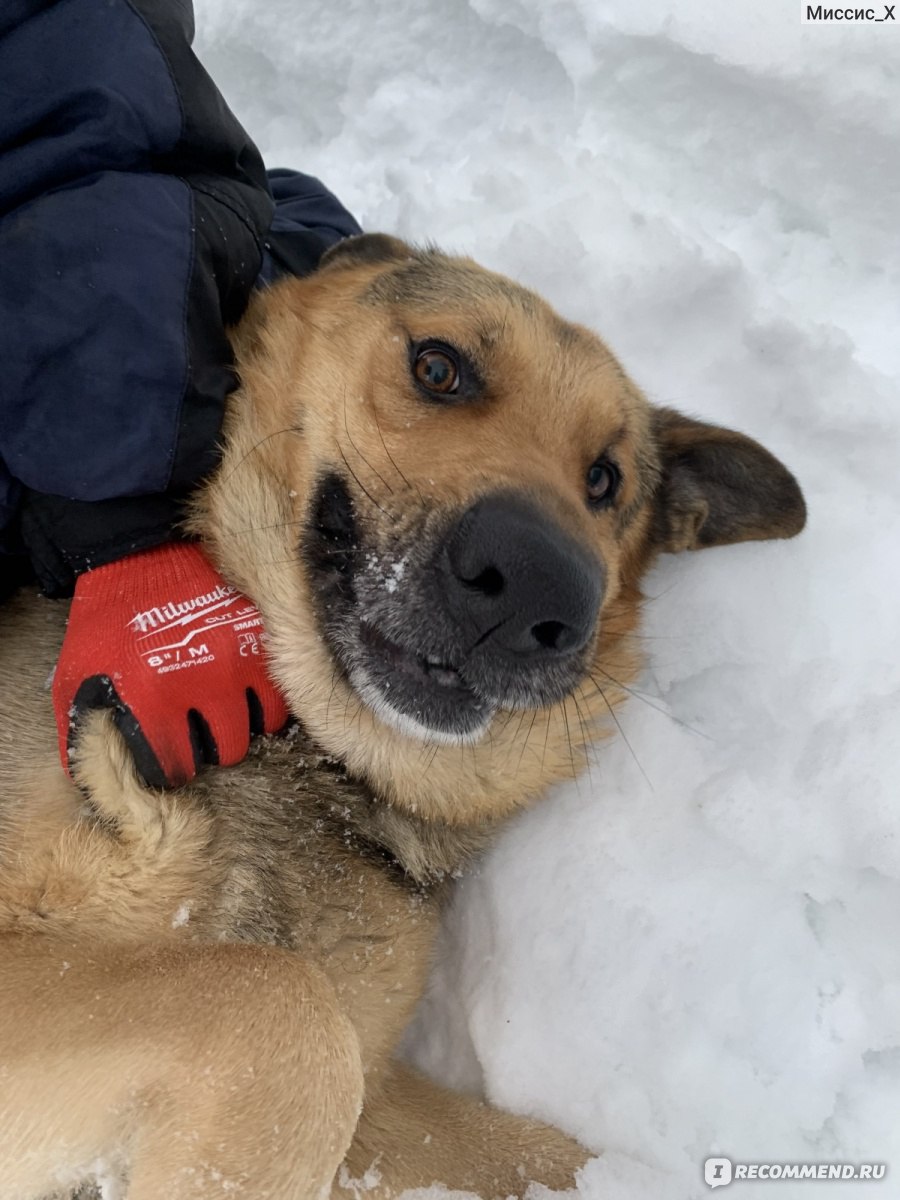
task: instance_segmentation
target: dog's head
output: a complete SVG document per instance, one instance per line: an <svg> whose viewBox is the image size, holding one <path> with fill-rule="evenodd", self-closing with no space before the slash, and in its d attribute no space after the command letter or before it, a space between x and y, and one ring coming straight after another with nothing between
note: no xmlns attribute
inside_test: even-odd
<svg viewBox="0 0 900 1200"><path fill-rule="evenodd" d="M376 235L347 240L329 253L314 276L282 285L256 303L236 336L242 387L231 406L223 465L202 498L197 523L225 569L260 605L270 633L274 668L297 713L323 746L397 802L414 795L421 809L464 820L505 809L569 769L574 748L588 743L637 665L626 638L637 622L640 578L658 551L705 547L749 539L793 536L804 524L803 496L791 474L756 441L649 405L596 335L562 319L535 294L470 262Z"/></svg>

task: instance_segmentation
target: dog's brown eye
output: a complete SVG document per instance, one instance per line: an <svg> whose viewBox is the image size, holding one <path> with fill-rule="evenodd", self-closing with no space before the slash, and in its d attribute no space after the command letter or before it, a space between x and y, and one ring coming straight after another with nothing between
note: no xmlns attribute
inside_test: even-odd
<svg viewBox="0 0 900 1200"><path fill-rule="evenodd" d="M443 350L429 349L419 353L415 360L414 371L417 381L430 391L443 395L450 395L456 392L459 386L459 367L451 356Z"/></svg>
<svg viewBox="0 0 900 1200"><path fill-rule="evenodd" d="M609 503L614 497L620 481L619 469L607 459L600 459L593 464L587 474L587 486L589 502L593 505L599 506L605 503Z"/></svg>

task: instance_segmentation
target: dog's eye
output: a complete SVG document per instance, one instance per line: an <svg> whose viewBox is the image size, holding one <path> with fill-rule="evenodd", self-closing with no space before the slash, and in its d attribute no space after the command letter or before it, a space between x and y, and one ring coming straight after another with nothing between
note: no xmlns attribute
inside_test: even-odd
<svg viewBox="0 0 900 1200"><path fill-rule="evenodd" d="M619 485L621 476L617 466L608 460L600 458L589 469L586 480L589 504L599 507L608 504L613 500Z"/></svg>
<svg viewBox="0 0 900 1200"><path fill-rule="evenodd" d="M452 395L459 389L460 373L458 364L447 350L434 348L422 349L416 356L414 364L414 373L418 382L429 391L441 395Z"/></svg>

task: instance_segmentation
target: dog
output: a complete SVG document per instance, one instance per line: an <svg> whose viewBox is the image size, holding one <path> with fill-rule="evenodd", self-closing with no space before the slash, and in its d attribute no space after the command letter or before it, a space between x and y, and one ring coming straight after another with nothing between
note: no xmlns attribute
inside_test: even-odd
<svg viewBox="0 0 900 1200"><path fill-rule="evenodd" d="M522 1195L530 1182L568 1188L589 1152L560 1131L437 1087L393 1056L425 984L436 926L454 881L512 815L578 769L637 674L641 579L658 554L797 534L806 520L802 493L788 469L752 439L649 404L596 335L561 318L538 295L467 260L366 234L335 246L312 275L283 282L255 298L233 337L240 386L229 402L220 467L195 495L188 523L224 576L259 606L268 634L268 659L298 723L288 735L258 743L241 766L207 770L175 793L145 788L108 713L94 713L82 723L70 781L58 765L48 680L63 634L67 607L24 590L0 612L0 1188L4 1200L67 1196L105 1173L124 1181L128 1200L198 1200L233 1192L257 1200L308 1200L369 1192L374 1200L437 1182L486 1197Z"/></svg>

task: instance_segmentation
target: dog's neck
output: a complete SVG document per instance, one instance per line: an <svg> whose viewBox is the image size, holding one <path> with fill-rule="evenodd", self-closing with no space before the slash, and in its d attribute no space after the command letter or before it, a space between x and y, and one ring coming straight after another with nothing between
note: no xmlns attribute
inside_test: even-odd
<svg viewBox="0 0 900 1200"><path fill-rule="evenodd" d="M365 784L352 780L341 763L315 752L306 755L307 767L311 757L316 770L324 770L339 776L349 786L341 790L340 797L328 796L320 800L320 818L327 829L351 849L383 867L405 885L429 891L463 874L474 858L492 842L503 822L483 822L476 825L454 825L440 820L424 819L373 794Z"/></svg>

